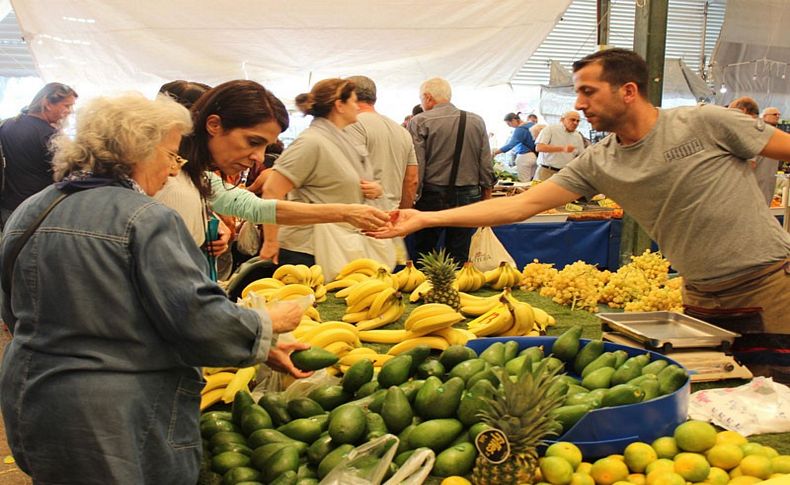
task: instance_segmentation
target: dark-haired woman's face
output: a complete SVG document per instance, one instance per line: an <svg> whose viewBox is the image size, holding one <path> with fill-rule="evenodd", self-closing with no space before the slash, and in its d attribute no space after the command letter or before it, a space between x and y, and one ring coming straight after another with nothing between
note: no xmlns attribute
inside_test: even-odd
<svg viewBox="0 0 790 485"><path fill-rule="evenodd" d="M252 127L242 127L225 130L219 123L219 119L213 120L210 116L206 126L210 135L208 146L213 162L214 167L222 171L224 175L234 176L251 167L257 162L263 162L265 147L275 141L281 132L280 125L274 120L266 121Z"/></svg>

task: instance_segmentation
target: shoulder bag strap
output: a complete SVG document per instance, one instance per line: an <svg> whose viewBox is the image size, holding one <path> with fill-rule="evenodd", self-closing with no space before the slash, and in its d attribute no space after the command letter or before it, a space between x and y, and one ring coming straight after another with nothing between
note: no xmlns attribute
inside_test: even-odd
<svg viewBox="0 0 790 485"><path fill-rule="evenodd" d="M3 261L2 284L2 289L8 298L11 294L11 285L14 266L18 256L25 245L44 220L57 205L71 193L62 193L51 203L15 242L14 246L6 256Z"/></svg>
<svg viewBox="0 0 790 485"><path fill-rule="evenodd" d="M456 188L455 186L457 178L461 155L463 149L463 145L466 122L467 114L464 110L460 110L460 115L455 150L453 158L453 164L451 170L449 185L449 194L454 205L455 201L455 196Z"/></svg>

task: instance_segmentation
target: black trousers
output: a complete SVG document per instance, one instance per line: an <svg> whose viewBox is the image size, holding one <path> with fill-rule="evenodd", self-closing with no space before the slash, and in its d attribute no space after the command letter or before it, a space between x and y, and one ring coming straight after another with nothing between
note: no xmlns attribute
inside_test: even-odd
<svg viewBox="0 0 790 485"><path fill-rule="evenodd" d="M444 247L460 268L468 259L471 238L477 228L438 227L423 229L414 233L414 251L411 257L414 261L418 260L420 254L426 254L432 250ZM470 186L456 187L454 198L447 187L435 186L426 184L423 188L420 198L415 205L416 209L423 211L434 211L471 204L482 200L482 193L479 186Z"/></svg>

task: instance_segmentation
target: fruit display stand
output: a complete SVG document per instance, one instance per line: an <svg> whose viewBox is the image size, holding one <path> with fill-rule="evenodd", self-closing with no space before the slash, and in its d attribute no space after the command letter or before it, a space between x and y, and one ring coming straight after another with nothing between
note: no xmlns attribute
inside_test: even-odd
<svg viewBox="0 0 790 485"><path fill-rule="evenodd" d="M628 444L638 441L650 442L660 437L671 433L674 428L686 420L690 390L690 385L688 381L681 388L671 394L658 397L647 402L595 409L590 411L569 430L555 440L572 442L582 451L585 457L600 457L611 454L621 453ZM495 342L515 340L519 343L519 350L536 346L542 346L546 355L550 354L557 337L498 337L472 340L466 344L479 354ZM650 354L652 360L663 359L680 366L677 362L658 353L633 347L606 342L603 350L610 352L623 349L630 357L646 353ZM581 338L581 343L585 345L591 340Z"/></svg>

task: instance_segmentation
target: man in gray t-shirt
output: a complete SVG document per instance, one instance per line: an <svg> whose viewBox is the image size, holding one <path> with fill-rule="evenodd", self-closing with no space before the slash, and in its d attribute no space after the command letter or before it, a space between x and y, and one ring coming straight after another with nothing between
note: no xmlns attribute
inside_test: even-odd
<svg viewBox="0 0 790 485"><path fill-rule="evenodd" d="M734 347L735 354L744 359L752 370L790 383L790 238L766 208L746 161L760 155L778 159L790 159L790 135L733 110L712 106L686 107L660 110L647 101L647 64L635 53L621 49L610 49L592 54L574 64L574 86L577 93L576 109L582 110L594 129L612 134L586 151L549 180L521 194L439 212L400 211L393 228L376 233L380 237L405 234L424 227L498 225L518 221L586 195L604 193L613 198L648 231L676 269L685 277L684 300L686 311L744 334Z"/></svg>

